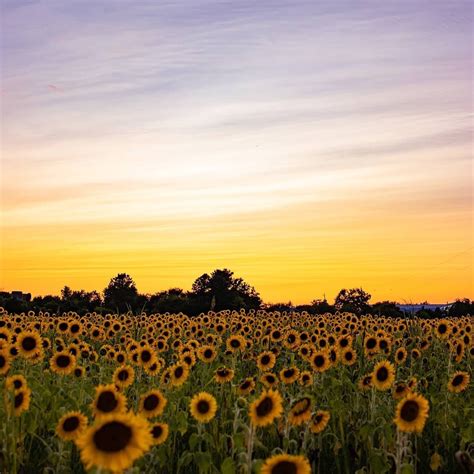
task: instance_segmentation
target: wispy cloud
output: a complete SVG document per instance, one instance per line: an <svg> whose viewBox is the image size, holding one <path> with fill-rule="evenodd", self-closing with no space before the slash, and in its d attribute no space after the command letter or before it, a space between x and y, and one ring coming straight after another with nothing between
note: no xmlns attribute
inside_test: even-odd
<svg viewBox="0 0 474 474"><path fill-rule="evenodd" d="M378 2L242 1L114 2L10 1L2 1L2 248L4 263L0 287L27 286L34 291L57 291L56 284L72 273L78 286L106 280L120 263L135 270L147 291L155 288L155 277L186 282L214 265L232 265L258 282L267 299L310 299L316 285L335 292L338 286L365 283L380 297L451 298L459 291L472 294L472 268L453 268L449 276L454 283L447 288L435 275L431 285L396 284L404 267L431 278L427 262L465 249L472 238L472 7L470 2ZM146 269L154 247L160 255L152 261L153 276ZM89 267L94 274L93 280L82 278ZM35 282L40 268L43 274L40 282Z"/></svg>

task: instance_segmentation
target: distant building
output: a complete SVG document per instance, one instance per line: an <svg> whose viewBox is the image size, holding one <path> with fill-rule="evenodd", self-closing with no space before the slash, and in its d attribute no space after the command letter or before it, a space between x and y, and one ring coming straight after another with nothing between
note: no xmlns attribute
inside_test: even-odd
<svg viewBox="0 0 474 474"><path fill-rule="evenodd" d="M24 293L21 291L17 291L7 292L4 291L0 292L0 297L5 299L12 298L17 300L20 301L30 302L31 300L31 293Z"/></svg>

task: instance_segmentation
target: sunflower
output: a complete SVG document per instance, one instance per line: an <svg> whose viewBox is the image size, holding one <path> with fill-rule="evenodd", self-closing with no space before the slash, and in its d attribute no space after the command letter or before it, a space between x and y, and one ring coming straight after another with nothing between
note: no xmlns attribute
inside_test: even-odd
<svg viewBox="0 0 474 474"><path fill-rule="evenodd" d="M79 411L72 411L74 412L69 412L62 416L59 421L56 428L56 432L59 437L65 441L77 439L87 426L88 422L87 418Z"/></svg>
<svg viewBox="0 0 474 474"><path fill-rule="evenodd" d="M249 394L254 390L255 386L255 382L253 378L247 378L238 386L237 390L239 394L243 396Z"/></svg>
<svg viewBox="0 0 474 474"><path fill-rule="evenodd" d="M139 405L139 409L140 413L147 418L152 418L158 416L162 414L167 404L167 400L159 390L155 389L150 391L149 391L140 397Z"/></svg>
<svg viewBox="0 0 474 474"><path fill-rule="evenodd" d="M16 374L18 375L13 375L6 378L6 382L5 386L7 390L19 390L25 387L27 387L27 382L24 376L22 375Z"/></svg>
<svg viewBox="0 0 474 474"><path fill-rule="evenodd" d="M101 417L113 413L119 413L126 410L126 397L116 389L115 385L110 384L108 385L100 385L95 388L96 392L95 397L92 403L92 409L95 417Z"/></svg>
<svg viewBox="0 0 474 474"><path fill-rule="evenodd" d="M16 344L20 355L26 359L32 358L42 351L42 343L41 336L35 331L24 331L18 336Z"/></svg>
<svg viewBox="0 0 474 474"><path fill-rule="evenodd" d="M239 335L234 335L236 336L232 336L227 339L226 344L227 350L231 351L233 353L237 351L242 350L246 347L246 342L244 337Z"/></svg>
<svg viewBox="0 0 474 474"><path fill-rule="evenodd" d="M187 379L189 375L189 366L183 363L181 364L176 364L170 368L170 373L171 379L170 381L172 386L181 386Z"/></svg>
<svg viewBox="0 0 474 474"><path fill-rule="evenodd" d="M88 470L95 466L113 471L122 471L130 467L136 459L140 458L151 447L153 440L148 422L141 417L126 413L118 413L105 416L97 421L94 425L87 428L75 442L80 450L81 459Z"/></svg>
<svg viewBox="0 0 474 474"><path fill-rule="evenodd" d="M24 387L14 392L13 405L14 416L20 416L21 414L29 409L30 401L31 391L28 387Z"/></svg>
<svg viewBox="0 0 474 474"><path fill-rule="evenodd" d="M289 385L298 380L300 373L299 369L297 367L293 366L294 367L285 368L280 371L280 380L285 384Z"/></svg>
<svg viewBox="0 0 474 474"><path fill-rule="evenodd" d="M134 371L132 367L124 365L125 366L118 367L114 372L113 377L113 381L115 385L123 389L129 386L133 383L134 379Z"/></svg>
<svg viewBox="0 0 474 474"><path fill-rule="evenodd" d="M313 383L313 377L310 371L304 371L300 372L299 380L298 381L301 386L306 387L311 386Z"/></svg>
<svg viewBox="0 0 474 474"><path fill-rule="evenodd" d="M329 368L331 364L328 353L325 349L321 351L317 351L311 354L310 359L311 364L314 370L318 372L325 372Z"/></svg>
<svg viewBox="0 0 474 474"><path fill-rule="evenodd" d="M407 357L407 350L403 347L401 347L397 349L395 353L395 363L398 364L403 364L405 361Z"/></svg>
<svg viewBox="0 0 474 474"><path fill-rule="evenodd" d="M326 427L330 419L330 411L319 410L313 415L311 419L310 428L311 432L316 434L322 432Z"/></svg>
<svg viewBox="0 0 474 474"><path fill-rule="evenodd" d="M193 397L190 403L190 410L191 414L198 422L203 423L207 423L213 419L217 411L217 402L215 398L210 394L206 392L200 392Z"/></svg>
<svg viewBox="0 0 474 474"><path fill-rule="evenodd" d="M290 410L288 418L289 422L294 426L298 426L307 421L311 418L311 399L308 397L304 397L294 403Z"/></svg>
<svg viewBox="0 0 474 474"><path fill-rule="evenodd" d="M372 376L371 374L363 376L360 380L359 379L358 386L359 390L364 391L370 390L370 389L372 386Z"/></svg>
<svg viewBox="0 0 474 474"><path fill-rule="evenodd" d="M50 360L51 370L56 373L62 375L67 375L73 372L75 367L76 359L73 355L65 351L61 351L54 354Z"/></svg>
<svg viewBox="0 0 474 474"><path fill-rule="evenodd" d="M396 415L394 421L400 431L407 432L415 432L419 433L423 430L429 411L429 402L421 395L413 393L409 393L406 397L399 402L396 408Z"/></svg>
<svg viewBox="0 0 474 474"><path fill-rule="evenodd" d="M356 362L357 358L357 354L355 350L351 347L347 347L341 351L341 360L344 365L352 365Z"/></svg>
<svg viewBox="0 0 474 474"><path fill-rule="evenodd" d="M449 321L445 319L440 319L435 329L436 330L436 334L442 339L446 339L449 335L451 331L451 329Z"/></svg>
<svg viewBox="0 0 474 474"><path fill-rule="evenodd" d="M410 391L409 387L406 384L402 383L398 383L394 388L392 394L394 399L400 399L405 397Z"/></svg>
<svg viewBox="0 0 474 474"><path fill-rule="evenodd" d="M218 383L222 383L227 382L232 380L234 376L234 371L231 369L225 367L221 367L216 370L215 375L215 379Z"/></svg>
<svg viewBox="0 0 474 474"><path fill-rule="evenodd" d="M198 358L202 361L206 363L210 363L213 362L217 355L217 352L212 345L203 345L197 352Z"/></svg>
<svg viewBox="0 0 474 474"><path fill-rule="evenodd" d="M279 454L269 457L271 458L266 459L261 469L261 474L311 474L311 468L308 460L304 456L283 454Z"/></svg>
<svg viewBox="0 0 474 474"><path fill-rule="evenodd" d="M279 380L278 379L275 374L274 374L270 372L264 374L260 377L260 381L266 388L270 388L275 386L278 385Z"/></svg>
<svg viewBox="0 0 474 474"><path fill-rule="evenodd" d="M395 371L393 366L388 360L384 360L377 363L372 373L372 383L375 388L382 391L388 390L391 387L395 377Z"/></svg>
<svg viewBox="0 0 474 474"><path fill-rule="evenodd" d="M249 416L253 425L258 426L266 426L272 423L276 418L280 417L283 411L282 398L280 394L277 391L270 390L266 391L263 391L260 397L251 403L249 410Z"/></svg>
<svg viewBox="0 0 474 474"><path fill-rule="evenodd" d="M0 351L0 375L4 375L5 374L9 371L10 367L10 361L9 356L8 356L6 351Z"/></svg>
<svg viewBox="0 0 474 474"><path fill-rule="evenodd" d="M276 362L276 356L270 351L265 351L258 355L256 360L257 366L261 371L266 371L271 370L274 366Z"/></svg>
<svg viewBox="0 0 474 474"><path fill-rule="evenodd" d="M470 376L468 372L462 371L457 371L450 379L448 383L448 390L453 393L459 393L465 390L469 384Z"/></svg>
<svg viewBox="0 0 474 474"><path fill-rule="evenodd" d="M159 445L165 442L168 437L169 432L169 428L168 424L159 422L152 424L150 430L152 437L154 446L155 445Z"/></svg>
<svg viewBox="0 0 474 474"><path fill-rule="evenodd" d="M152 365L156 360L156 356L154 352L150 347L146 346L139 349L138 348L137 357L137 363L143 367L148 367Z"/></svg>

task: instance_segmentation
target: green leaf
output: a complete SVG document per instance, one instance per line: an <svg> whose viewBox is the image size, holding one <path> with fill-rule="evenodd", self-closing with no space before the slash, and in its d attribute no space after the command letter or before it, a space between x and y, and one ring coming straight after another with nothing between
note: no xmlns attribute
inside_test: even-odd
<svg viewBox="0 0 474 474"><path fill-rule="evenodd" d="M223 462L221 466L221 473L224 474L235 474L235 466L234 462L232 458L228 457Z"/></svg>

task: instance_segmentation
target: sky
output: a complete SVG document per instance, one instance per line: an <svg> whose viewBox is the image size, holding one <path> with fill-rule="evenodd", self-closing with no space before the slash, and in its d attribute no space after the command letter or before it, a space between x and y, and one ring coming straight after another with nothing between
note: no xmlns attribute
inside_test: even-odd
<svg viewBox="0 0 474 474"><path fill-rule="evenodd" d="M474 297L473 282L472 158L473 94L473 13L470 1L247 1L105 1L3 0L1 15L1 176L0 291L20 290L37 294L58 294L65 284L75 289L102 290L119 271L131 274L140 292L152 293L172 287L189 288L196 277L217 268L229 268L256 288L265 301L303 303L325 296L331 301L341 288L362 287L376 300L442 303L460 297Z"/></svg>

